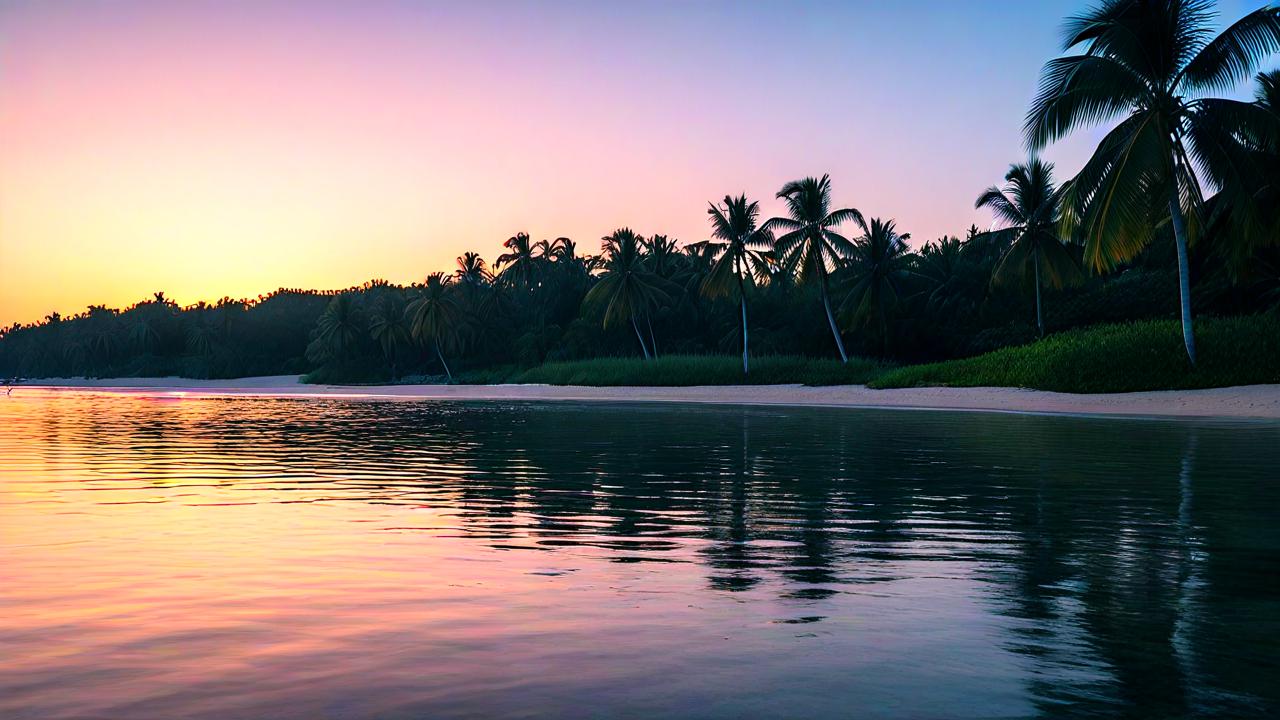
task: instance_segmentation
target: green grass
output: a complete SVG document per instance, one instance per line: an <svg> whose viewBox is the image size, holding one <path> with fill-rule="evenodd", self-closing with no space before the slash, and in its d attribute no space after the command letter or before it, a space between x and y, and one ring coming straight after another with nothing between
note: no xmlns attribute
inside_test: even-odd
<svg viewBox="0 0 1280 720"><path fill-rule="evenodd" d="M1194 370L1188 366L1179 323L1171 319L1091 327L1058 334L1032 344L1006 348L971 358L891 369L868 382L872 388L893 388L927 386L989 386L1020 387L1074 393L1092 393L1217 387L1280 382L1280 316L1270 315L1203 319L1195 322L1198 362Z"/></svg>
<svg viewBox="0 0 1280 720"><path fill-rule="evenodd" d="M809 385L863 384L888 367L877 361L853 358L845 365L836 360L785 356L766 356L751 359L750 375L743 377L740 356L667 355L651 361L634 358L602 358L582 361L550 363L527 370L511 369L484 370L461 374L457 381L468 384L532 383L556 385L617 386L672 386L799 383Z"/></svg>

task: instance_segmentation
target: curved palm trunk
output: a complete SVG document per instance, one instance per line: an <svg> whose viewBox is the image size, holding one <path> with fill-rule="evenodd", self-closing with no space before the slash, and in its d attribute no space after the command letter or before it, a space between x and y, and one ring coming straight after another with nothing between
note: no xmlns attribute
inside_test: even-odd
<svg viewBox="0 0 1280 720"><path fill-rule="evenodd" d="M438 340L434 342L437 356L445 370L449 382L452 382L452 375L450 369L445 360L440 347L439 341Z"/></svg>
<svg viewBox="0 0 1280 720"><path fill-rule="evenodd" d="M828 295L826 274L824 272L820 281L820 286L821 296L824 308L842 363L847 363L847 354L831 308Z"/></svg>
<svg viewBox="0 0 1280 720"><path fill-rule="evenodd" d="M655 360L658 356L658 351L656 345L656 340L652 326L651 319L646 314L646 323L648 328L650 344L650 349Z"/></svg>
<svg viewBox="0 0 1280 720"><path fill-rule="evenodd" d="M1035 288L1036 317L1040 337L1043 338L1045 334L1044 323L1042 314L1041 293L1041 282L1039 256L1038 248L1033 251L1033 267Z"/></svg>
<svg viewBox="0 0 1280 720"><path fill-rule="evenodd" d="M1172 190L1169 205L1174 232L1177 255L1182 326L1184 343L1190 364L1194 367L1196 362L1196 354L1192 320L1188 253L1185 220L1182 213L1175 183Z"/></svg>
<svg viewBox="0 0 1280 720"><path fill-rule="evenodd" d="M640 344L642 350L643 356L646 361L650 359L650 354L645 342L644 338L636 322L634 317L632 317L631 322L637 338Z"/></svg>
<svg viewBox="0 0 1280 720"><path fill-rule="evenodd" d="M742 360L744 376L749 374L748 335L748 329L747 314L744 284L742 280L741 272L740 261L735 260L739 290L743 342L742 347Z"/></svg>

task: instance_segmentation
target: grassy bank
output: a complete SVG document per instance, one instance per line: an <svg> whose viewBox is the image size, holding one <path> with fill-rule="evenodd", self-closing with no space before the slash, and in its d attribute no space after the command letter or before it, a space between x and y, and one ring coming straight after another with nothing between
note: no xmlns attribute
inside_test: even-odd
<svg viewBox="0 0 1280 720"><path fill-rule="evenodd" d="M572 362L552 363L525 370L488 370L465 373L459 376L459 382L470 384L531 383L557 385L618 386L678 386L756 384L784 384L827 385L865 383L886 369L885 365L876 361L853 358L845 365L835 360L787 356L768 356L751 359L751 374L743 377L740 357L728 356L668 355L649 361L633 358L604 358Z"/></svg>
<svg viewBox="0 0 1280 720"><path fill-rule="evenodd" d="M1054 335L1030 345L1006 348L971 358L887 370L867 383L876 389L927 386L1003 386L1078 393L1122 392L1217 387L1280 382L1280 317L1271 314L1200 320L1195 323L1199 362L1194 370L1187 364L1179 322L1164 320L1092 327Z"/></svg>

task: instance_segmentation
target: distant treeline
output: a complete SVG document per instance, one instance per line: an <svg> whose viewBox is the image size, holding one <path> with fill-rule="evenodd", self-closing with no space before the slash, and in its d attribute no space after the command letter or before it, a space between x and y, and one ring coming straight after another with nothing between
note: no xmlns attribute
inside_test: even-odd
<svg viewBox="0 0 1280 720"><path fill-rule="evenodd" d="M456 269L407 287L376 281L336 293L284 289L263 297L180 308L161 294L123 310L95 306L72 318L51 315L37 324L13 326L0 333L0 376L149 375L212 377L309 372L314 380L372 381L607 356L681 354L740 354L744 374L753 355L866 356L913 362L960 357L1033 340L1048 333L1100 323L1155 318L1179 318L1188 364L1196 359L1192 316L1252 314L1280 305L1280 70L1257 74L1252 102L1215 96L1251 78L1280 48L1280 7L1263 6L1212 35L1212 3L1181 0L1111 0L1067 21L1064 55L1047 63L1023 128L1030 159L1010 167L1004 183L978 194L976 204L994 213L998 229L933 240L912 251L894 222L835 205L828 176L788 182L777 194L787 213L761 221L758 203L733 195L709 205L709 239L684 245L672 238L620 228L604 238L599 254L585 253L569 238L535 241L523 232L511 237L491 266L473 251L458 258ZM1076 129L1101 122L1115 123L1078 174L1060 185L1036 152Z"/></svg>
<svg viewBox="0 0 1280 720"><path fill-rule="evenodd" d="M376 281L343 291L323 292L283 289L259 298L179 307L161 294L120 311L97 306L70 319L52 315L36 325L11 327L0 338L0 375L29 377L181 375L195 378L317 372L318 380L385 381L397 376L445 375L434 345L415 340L405 310L429 292L427 282L406 287ZM856 262L845 263L830 274L836 311L850 353L913 362L971 355L1037 338L1031 288L1024 283L993 284L990 278L1004 249L971 228L964 239L944 238L899 257L891 280L898 298L884 303L884 323L854 323L850 296L866 269ZM563 239L556 254L531 248L528 278L517 282L510 258L495 279L475 256L467 256L453 276L439 279L448 326L440 335L442 353L452 371L607 356L640 355L640 346L630 323L603 327L604 307L582 302L601 277L599 256L578 256ZM741 341L739 309L736 299L709 299L699 291L715 264L705 244L675 252L660 237L645 242L660 249L643 253L644 263L660 267L667 299L653 307L640 325L646 343L660 353L738 353ZM1104 322L1178 316L1178 297L1172 242L1165 238L1113 273L1089 277L1077 286L1046 292L1043 299L1046 330L1052 332ZM822 313L818 289L783 277L745 283L752 355L794 354L834 357L836 350ZM1243 280L1221 259L1208 252L1194 254L1195 306L1200 313L1222 315L1250 313L1280 304L1280 280L1274 273ZM1280 260L1272 250L1266 262Z"/></svg>

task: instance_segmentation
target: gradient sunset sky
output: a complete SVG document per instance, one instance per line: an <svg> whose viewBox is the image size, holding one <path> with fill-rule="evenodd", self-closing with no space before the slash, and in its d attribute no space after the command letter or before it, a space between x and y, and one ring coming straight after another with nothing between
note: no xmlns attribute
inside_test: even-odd
<svg viewBox="0 0 1280 720"><path fill-rule="evenodd" d="M0 0L0 325L81 311L90 303L123 306L162 290L180 303L257 295L279 287L342 288L373 278L409 283L434 270L453 270L455 256L473 248L492 261L504 239L520 230L539 238L567 235L593 253L601 236L622 225L691 242L706 238L706 202L742 192L761 200L766 217L781 209L772 196L786 180L830 172L838 204L896 220L917 244L991 219L971 206L977 194L1023 156L1020 127L1042 64L1057 53L1062 18L1085 7L1083 0L1020 2L492 2L247 2ZM1082 133L1048 152L1063 179L1076 170L1101 133ZM1222 1L1222 20L1233 20L1263 2Z"/></svg>

